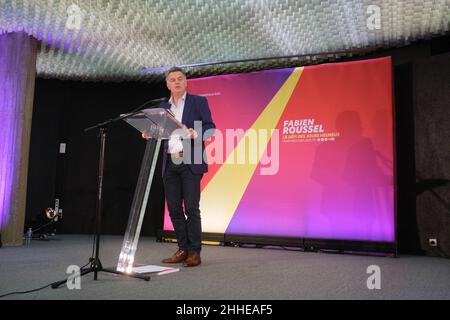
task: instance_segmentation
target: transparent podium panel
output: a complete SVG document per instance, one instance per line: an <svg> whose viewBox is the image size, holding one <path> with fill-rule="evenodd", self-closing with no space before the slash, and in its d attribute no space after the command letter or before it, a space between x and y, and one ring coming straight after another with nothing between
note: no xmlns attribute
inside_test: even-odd
<svg viewBox="0 0 450 320"><path fill-rule="evenodd" d="M161 143L161 140L149 139L145 150L134 196L131 208L128 222L116 270L123 272L132 272L133 265L143 220L147 205L158 156Z"/></svg>
<svg viewBox="0 0 450 320"><path fill-rule="evenodd" d="M128 123L142 133L146 133L150 137L156 139L168 139L174 134L183 138L187 138L189 135L187 130L173 115L168 109L160 108L145 109L138 113L124 119Z"/></svg>
<svg viewBox="0 0 450 320"><path fill-rule="evenodd" d="M171 113L168 109L160 108L155 109L145 109L140 112L127 115L122 115L124 120L142 133L146 133L152 139L148 139L141 166L127 225L121 250L117 266L117 271L131 273L133 268L134 259L138 243L143 220L148 203L153 178L161 144L161 140L170 138L175 135L183 138L188 136L188 131Z"/></svg>

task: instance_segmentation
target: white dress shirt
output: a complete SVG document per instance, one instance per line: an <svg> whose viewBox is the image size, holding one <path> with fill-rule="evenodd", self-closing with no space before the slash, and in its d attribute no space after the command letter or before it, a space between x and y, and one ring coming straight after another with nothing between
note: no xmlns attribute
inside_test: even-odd
<svg viewBox="0 0 450 320"><path fill-rule="evenodd" d="M169 102L171 105L170 109L171 111L175 116L175 117L178 121L182 122L182 119L184 108L186 96L186 91L183 96L179 99L177 105L175 105L173 101L173 97L170 98ZM181 137L177 136L171 136L168 143L168 153L175 153L183 151L183 147L181 139Z"/></svg>

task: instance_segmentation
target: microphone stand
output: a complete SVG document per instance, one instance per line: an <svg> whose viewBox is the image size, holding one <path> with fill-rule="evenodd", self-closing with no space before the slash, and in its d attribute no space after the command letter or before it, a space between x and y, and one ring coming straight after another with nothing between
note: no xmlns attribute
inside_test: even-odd
<svg viewBox="0 0 450 320"><path fill-rule="evenodd" d="M94 272L94 280L97 280L97 274L100 272L104 272L122 275L124 276L142 279L148 281L150 280L150 276L133 273L122 272L112 269L105 268L103 267L99 257L99 248L101 228L103 203L102 198L103 190L104 159L106 140L106 127L111 124L132 116L140 112L146 104L151 104L152 109L163 102L167 101L167 98L161 98L148 101L134 109L130 113L110 119L96 125L84 129L84 133L99 128L100 146L99 167L96 212L96 235L94 240L95 248L94 257L90 257L89 260L90 266L85 268L80 269L80 273L79 276L81 276ZM54 289L67 282L68 278L51 284L51 288Z"/></svg>

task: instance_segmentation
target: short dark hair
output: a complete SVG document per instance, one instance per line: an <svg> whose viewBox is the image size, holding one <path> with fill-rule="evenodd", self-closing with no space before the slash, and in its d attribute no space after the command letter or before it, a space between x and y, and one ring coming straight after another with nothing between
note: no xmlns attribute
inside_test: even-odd
<svg viewBox="0 0 450 320"><path fill-rule="evenodd" d="M186 74L185 72L182 68L178 67L174 66L176 67L172 67L165 72L165 78L167 79L170 73L177 72L181 72L186 78Z"/></svg>

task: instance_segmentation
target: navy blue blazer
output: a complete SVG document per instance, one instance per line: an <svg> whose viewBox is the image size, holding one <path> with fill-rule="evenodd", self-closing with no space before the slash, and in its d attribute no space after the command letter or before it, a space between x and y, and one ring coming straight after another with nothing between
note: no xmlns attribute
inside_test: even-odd
<svg viewBox="0 0 450 320"><path fill-rule="evenodd" d="M212 136L216 127L212 119L211 114L207 100L205 97L186 93L186 97L183 111L182 120L181 122L188 128L193 128L198 132L199 136L197 139L187 139L183 140L183 146L185 161L190 155L190 162L188 165L191 171L195 174L202 174L208 171L208 166L203 156L205 148L204 141L205 140ZM163 149L164 153L163 156L162 174L164 175L166 170L166 165L168 150L168 140L163 140ZM197 152L197 158L201 153L201 163L195 164L194 159L195 152ZM170 102L166 102L160 105L161 108L170 109L171 105ZM195 121L201 121L201 132L194 124ZM186 152L186 148L190 148L190 152Z"/></svg>

